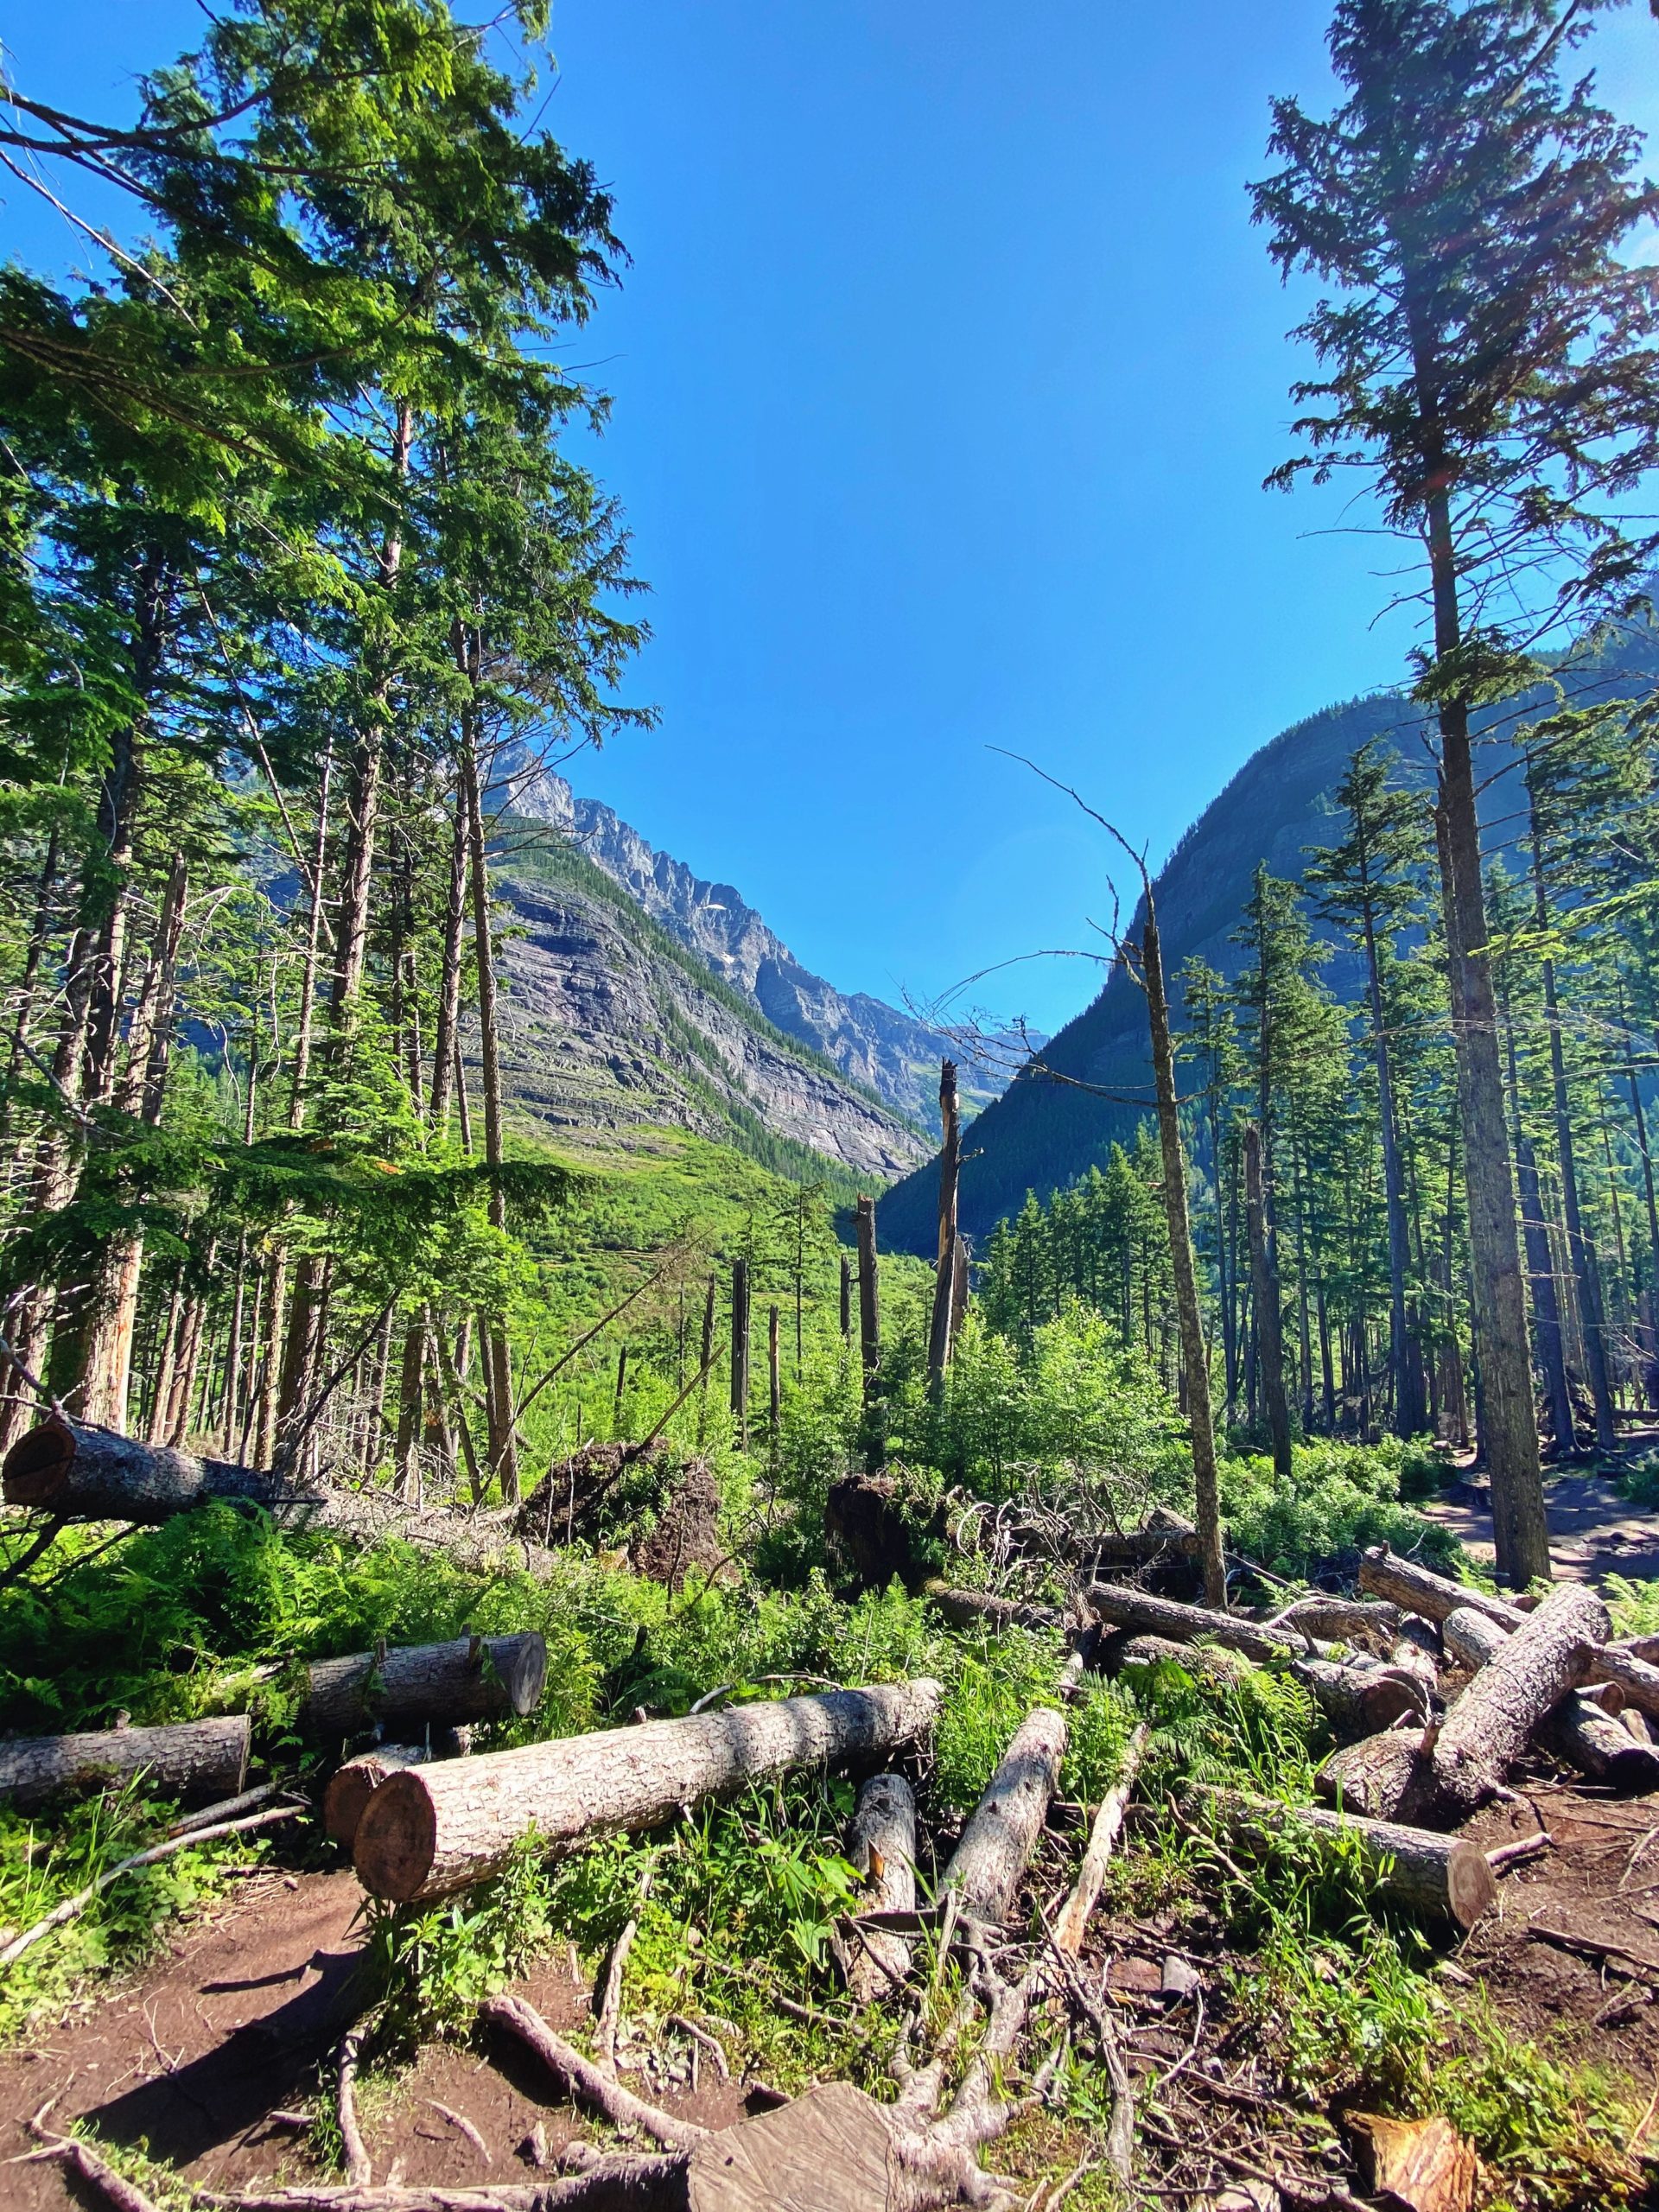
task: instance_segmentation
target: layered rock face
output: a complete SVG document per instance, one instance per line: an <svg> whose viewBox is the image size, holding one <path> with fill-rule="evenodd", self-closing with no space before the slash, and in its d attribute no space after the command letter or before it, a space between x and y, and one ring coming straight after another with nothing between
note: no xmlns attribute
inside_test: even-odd
<svg viewBox="0 0 1659 2212"><path fill-rule="evenodd" d="M758 912L731 886L702 880L683 862L653 848L607 805L576 796L565 779L544 770L525 782L514 797L515 810L555 828L635 900L643 912L785 1033L810 1046L898 1113L938 1133L938 1061L947 1054L961 1063L960 1088L965 1107L975 1111L999 1094L1007 1077L1001 1053L979 1066L953 1041L913 1017L866 994L846 995L803 966Z"/></svg>
<svg viewBox="0 0 1659 2212"><path fill-rule="evenodd" d="M918 1132L822 1060L776 1033L645 916L578 849L550 838L502 857L494 879L500 903L499 1024L505 1086L518 1110L556 1129L583 1136L652 1125L682 1128L764 1154L767 1137L801 1145L873 1181L885 1182L914 1166L929 1148Z"/></svg>

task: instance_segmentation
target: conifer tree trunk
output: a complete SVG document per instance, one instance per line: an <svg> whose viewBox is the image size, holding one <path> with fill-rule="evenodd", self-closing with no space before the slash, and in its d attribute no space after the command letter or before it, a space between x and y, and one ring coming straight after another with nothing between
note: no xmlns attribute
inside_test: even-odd
<svg viewBox="0 0 1659 2212"><path fill-rule="evenodd" d="M736 1440L741 1449L747 1450L749 1440L750 1351L750 1282L747 1260L741 1256L733 1262L731 1274L730 1355L730 1405Z"/></svg>
<svg viewBox="0 0 1659 2212"><path fill-rule="evenodd" d="M1575 1446L1573 1414L1566 1365L1557 1286L1535 1157L1522 1119L1517 1059L1512 1019L1506 1026L1510 1089L1514 1116L1513 1136L1525 1253L1530 1287L1540 1369L1543 1378L1556 1454L1571 1456Z"/></svg>
<svg viewBox="0 0 1659 2212"><path fill-rule="evenodd" d="M1201 1540L1206 1605L1218 1610L1225 1607L1226 1590L1209 1367L1191 1232L1185 1154L1181 1136L1173 1052L1158 929L1148 883L1146 887L1147 917L1142 937L1141 961L1147 1001L1162 1166L1163 1197L1186 1391L1186 1406L1194 1465L1196 1516Z"/></svg>
<svg viewBox="0 0 1659 2212"><path fill-rule="evenodd" d="M1262 1131L1253 1122L1244 1130L1246 1213L1254 1300L1255 1334L1262 1393L1268 1420L1275 1473L1288 1478L1292 1471L1291 1432L1284 1373L1277 1271L1269 1249L1265 1222Z"/></svg>
<svg viewBox="0 0 1659 2212"><path fill-rule="evenodd" d="M1408 1231L1402 1155L1394 1094L1392 1058L1384 1014L1374 908L1368 898L1363 917L1368 998L1378 1093L1380 1135L1384 1178L1389 1281L1389 1363L1395 1433L1405 1438L1419 1433L1426 1422L1417 1370L1410 1358L1406 1300Z"/></svg>
<svg viewBox="0 0 1659 2212"><path fill-rule="evenodd" d="M1518 1587L1552 1573L1533 1390L1527 1313L1485 913L1478 820L1466 702L1451 695L1438 708L1440 743L1436 813L1463 1135L1470 1244L1485 1412L1483 1434L1491 1482L1498 1574ZM1433 488L1426 496L1436 661L1454 662L1462 644L1456 548L1447 493ZM1432 410L1439 380L1419 361L1419 404ZM1430 484L1444 454L1426 451Z"/></svg>
<svg viewBox="0 0 1659 2212"><path fill-rule="evenodd" d="M957 1225L957 1198L960 1160L960 1129L956 1065L947 1058L941 1062L939 1096L943 1135L939 1167L939 1190L936 1274L928 1351L928 1371L931 1386L936 1390L942 1385L953 1338L952 1315Z"/></svg>

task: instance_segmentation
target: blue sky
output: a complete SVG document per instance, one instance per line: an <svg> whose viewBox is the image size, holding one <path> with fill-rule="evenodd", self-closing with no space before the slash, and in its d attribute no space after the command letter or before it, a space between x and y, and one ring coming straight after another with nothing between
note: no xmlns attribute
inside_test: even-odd
<svg viewBox="0 0 1659 2212"><path fill-rule="evenodd" d="M925 1000L968 974L1044 945L1084 944L1110 856L1068 803L988 747L1028 753L1160 856L1255 747L1325 702L1395 680L1410 634L1403 618L1378 621L1389 553L1338 493L1267 494L1260 480L1283 453L1295 312L1248 219L1245 181L1262 173L1269 95L1328 101L1322 0L1190 0L1164 10L1082 0L556 0L549 126L613 186L632 269L569 353L615 397L598 465L628 512L654 635L632 688L663 720L575 767L576 782L706 875L735 883L808 963L844 988ZM185 0L34 0L3 28L10 67L30 92L102 114L130 107L132 77L190 41L200 16ZM1623 115L1659 128L1659 32L1644 7L1614 16L1597 43L1605 95ZM979 988L988 1004L1055 1027L1090 994L1075 962L1021 965ZM0 242L23 259L61 264L86 257L52 212L5 178Z"/></svg>

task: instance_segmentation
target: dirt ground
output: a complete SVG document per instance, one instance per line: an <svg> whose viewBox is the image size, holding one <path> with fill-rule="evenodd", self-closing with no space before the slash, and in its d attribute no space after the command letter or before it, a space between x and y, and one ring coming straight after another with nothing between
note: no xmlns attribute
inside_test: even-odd
<svg viewBox="0 0 1659 2212"><path fill-rule="evenodd" d="M1556 1573L1562 1579L1592 1580L1611 1571L1637 1579L1659 1577L1659 1516L1637 1510L1605 1475L1563 1471L1547 1478L1547 1503ZM1489 1494L1483 1483L1474 1480L1459 1485L1416 1509L1456 1533L1473 1558L1490 1565L1494 1554L1493 1528Z"/></svg>

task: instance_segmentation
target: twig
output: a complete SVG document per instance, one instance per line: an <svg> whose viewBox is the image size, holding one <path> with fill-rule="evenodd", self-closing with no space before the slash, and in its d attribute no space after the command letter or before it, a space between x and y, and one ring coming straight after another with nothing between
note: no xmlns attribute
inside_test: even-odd
<svg viewBox="0 0 1659 2212"><path fill-rule="evenodd" d="M571 2090L620 2127L638 2127L671 2150L687 2149L708 2137L708 2129L675 2118L634 2095L552 2031L535 2008L521 1999L504 1994L485 2001L479 2017L518 2036L547 2065L563 2078Z"/></svg>
<svg viewBox="0 0 1659 2212"><path fill-rule="evenodd" d="M664 2025L683 2033L710 2054L722 2079L728 2081L732 2078L731 2069L722 2045L712 2033L683 2014L671 2012L664 2016Z"/></svg>
<svg viewBox="0 0 1659 2212"><path fill-rule="evenodd" d="M54 1543L67 1524L67 1516L51 1516L17 1558L9 1562L0 1573L0 1586L5 1586L20 1578Z"/></svg>
<svg viewBox="0 0 1659 2212"><path fill-rule="evenodd" d="M283 1786L275 1782L264 1783L183 1816L170 1824L166 1834L170 1837L181 1836L227 1821L256 1808L277 1793Z"/></svg>
<svg viewBox="0 0 1659 2212"><path fill-rule="evenodd" d="M11 1965L48 1931L76 1916L107 1887L126 1873L167 1859L181 1850L229 1835L259 1828L297 1816L305 1808L296 1805L279 1808L246 1818L221 1823L213 1827L195 1829L133 1854L100 1873L89 1885L60 1904L54 1910L0 1950L0 1965Z"/></svg>
<svg viewBox="0 0 1659 2212"><path fill-rule="evenodd" d="M595 2033L595 2043L601 2064L613 2076L616 2070L616 2050L622 1984L626 1961L638 1932L638 1919L632 1916L623 1927L613 1949L602 1989Z"/></svg>
<svg viewBox="0 0 1659 2212"><path fill-rule="evenodd" d="M1485 1853L1488 1864L1495 1872L1535 1856L1554 1846L1555 1839L1551 1832L1541 1829L1538 1833L1496 1847Z"/></svg>
<svg viewBox="0 0 1659 2212"><path fill-rule="evenodd" d="M466 2137L476 2150L486 2167L493 2164L492 2155L480 2131L469 2119L435 2098L428 2097L423 2101Z"/></svg>
<svg viewBox="0 0 1659 2212"><path fill-rule="evenodd" d="M364 2031L354 2027L343 2037L337 2054L337 2106L339 2126L345 2152L347 2181L350 2187L366 2190L372 2183L372 2163L359 2129L355 2106L354 2086Z"/></svg>

